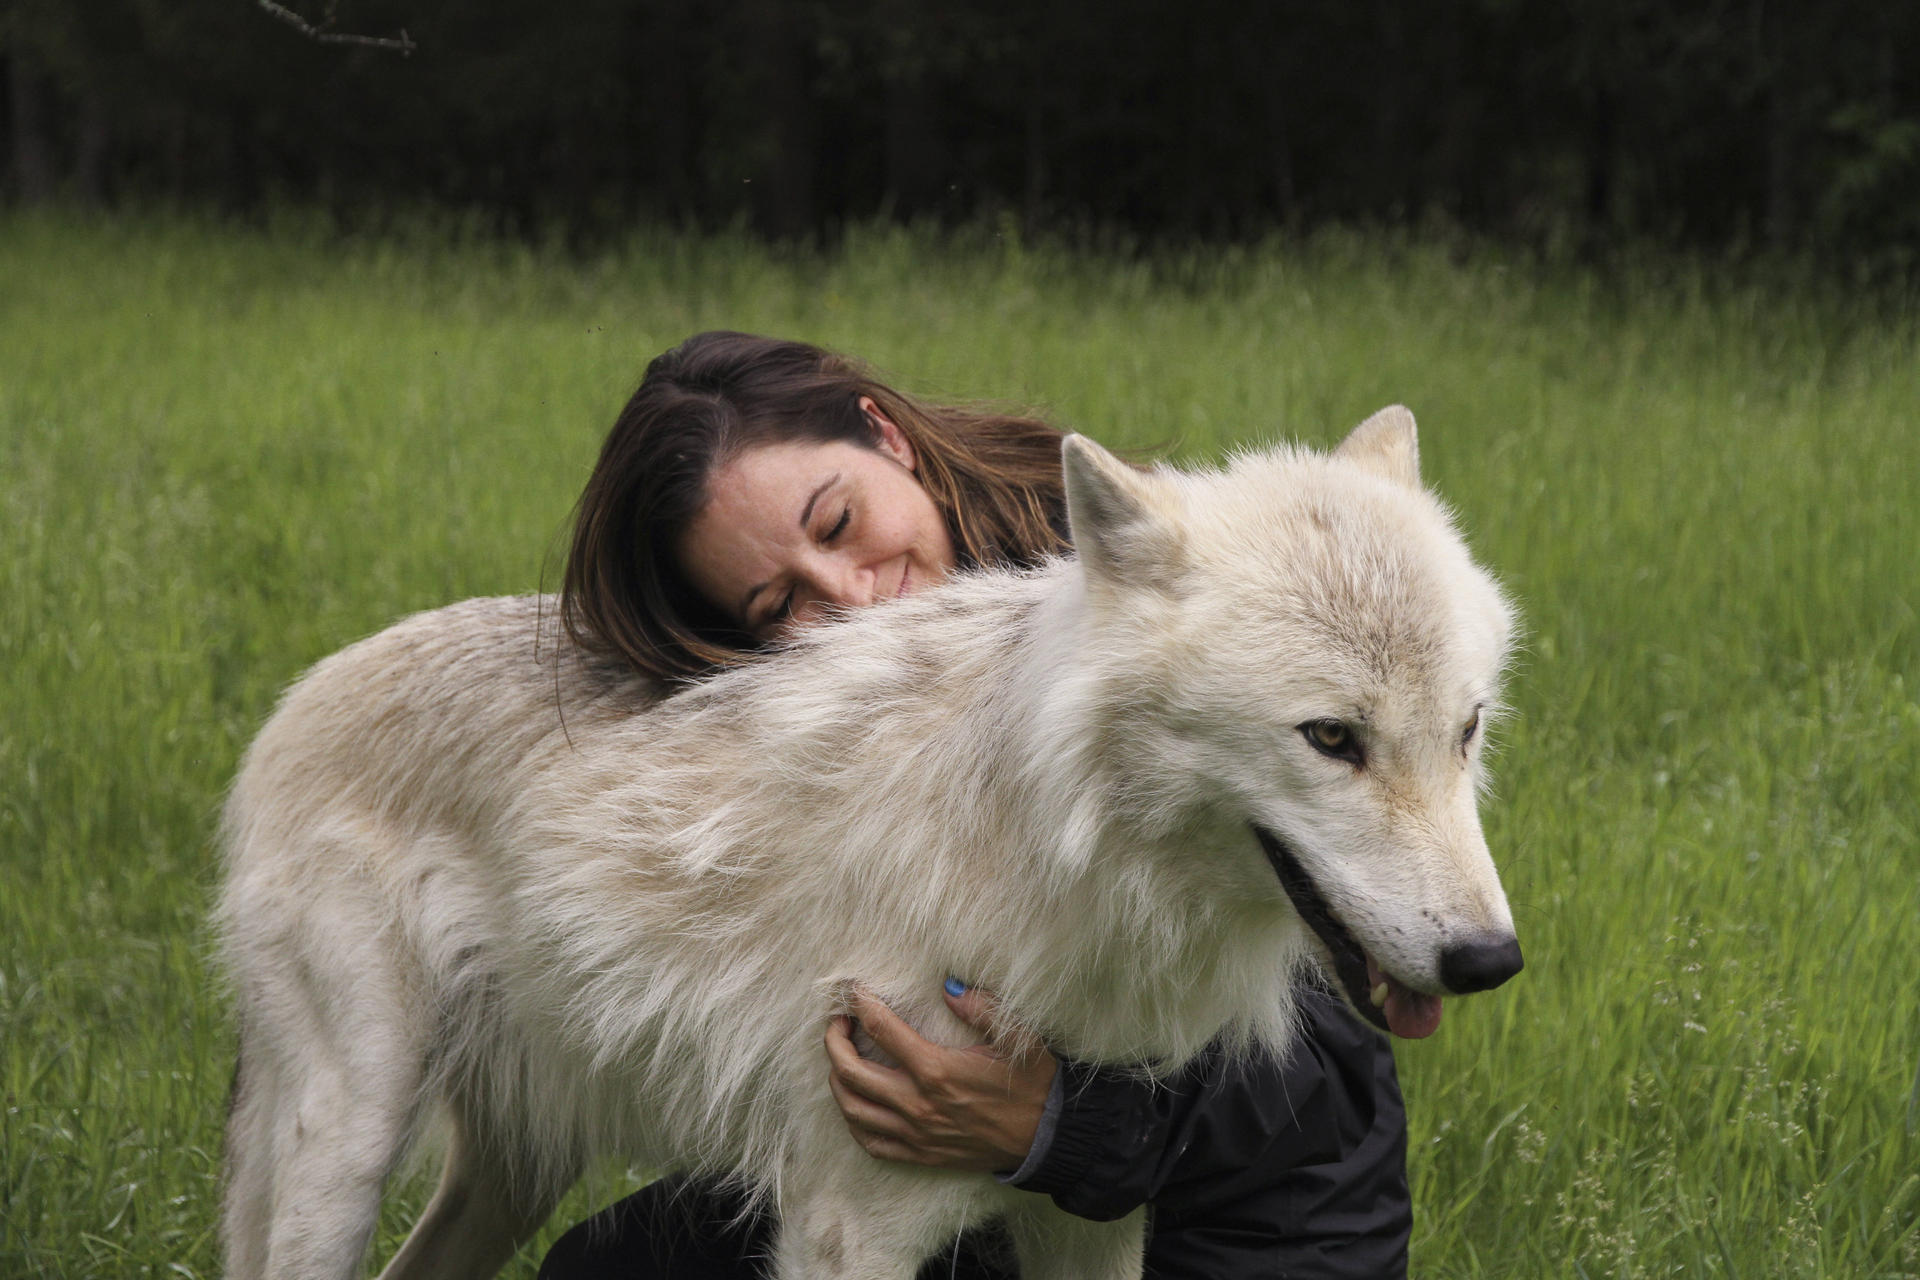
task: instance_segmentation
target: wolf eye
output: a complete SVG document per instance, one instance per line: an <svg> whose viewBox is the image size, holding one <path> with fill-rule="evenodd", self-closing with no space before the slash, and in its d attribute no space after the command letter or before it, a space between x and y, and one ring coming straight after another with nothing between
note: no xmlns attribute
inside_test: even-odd
<svg viewBox="0 0 1920 1280"><path fill-rule="evenodd" d="M1460 740L1463 748L1472 742L1480 725L1480 711L1476 709L1463 731Z"/></svg>
<svg viewBox="0 0 1920 1280"><path fill-rule="evenodd" d="M1364 764L1364 755L1358 738L1347 724L1332 718L1305 722L1297 727L1310 744L1322 754L1357 765Z"/></svg>

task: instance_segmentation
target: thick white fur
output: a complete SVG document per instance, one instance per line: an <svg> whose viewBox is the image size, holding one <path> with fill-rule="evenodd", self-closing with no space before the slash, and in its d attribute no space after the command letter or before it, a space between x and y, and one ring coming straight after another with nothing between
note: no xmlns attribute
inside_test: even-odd
<svg viewBox="0 0 1920 1280"><path fill-rule="evenodd" d="M989 1179L872 1161L850 1138L826 1091L821 1032L850 978L861 980L937 1041L973 1039L937 999L949 973L998 992L1005 1018L1072 1058L1169 1070L1220 1034L1284 1050L1293 1025L1293 986L1317 951L1248 828L1255 820L1288 839L1347 925L1401 982L1438 992L1437 951L1446 939L1512 925L1474 813L1478 757L1458 740L1471 708L1494 704L1510 623L1508 607L1417 479L1411 416L1393 409L1367 422L1331 457L1289 448L1242 456L1218 474L1136 473L1079 438L1066 448L1070 511L1080 555L1025 573L981 573L807 632L782 653L668 698L554 640L551 600L482 599L415 616L322 662L291 689L248 753L225 814L228 875L219 915L238 1006L243 1062L230 1128L226 1246L235 1278L357 1275L387 1175L430 1110L453 1117L443 1185L389 1275L490 1275L597 1154L735 1177L780 1217L777 1276L905 1278L967 1223L1005 1218L1029 1278L1137 1276L1141 1223L1087 1224ZM1364 774L1312 751L1296 726L1327 716L1367 724L1374 763Z"/></svg>

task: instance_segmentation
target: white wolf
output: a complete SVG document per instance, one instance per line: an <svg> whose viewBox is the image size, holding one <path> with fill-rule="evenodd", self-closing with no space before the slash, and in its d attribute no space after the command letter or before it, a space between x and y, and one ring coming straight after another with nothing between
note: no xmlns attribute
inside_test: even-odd
<svg viewBox="0 0 1920 1280"><path fill-rule="evenodd" d="M231 1117L225 1239L232 1277L357 1275L388 1174L429 1111L452 1117L443 1181L388 1275L488 1276L596 1154L733 1177L778 1216L777 1276L906 1278L968 1223L1004 1219L1028 1279L1138 1276L1142 1219L1090 1224L989 1178L873 1161L850 1138L825 1086L823 1023L857 977L936 1041L977 1041L936 998L949 973L998 992L1004 1020L1077 1059L1169 1070L1218 1036L1285 1050L1302 974L1328 972L1363 1016L1407 1035L1433 1030L1441 994L1494 986L1521 967L1509 911L1477 822L1481 724L1497 704L1511 611L1418 478L1413 418L1397 406L1365 422L1331 456L1290 448L1238 457L1222 473L1137 472L1077 436L1063 450L1076 555L1026 573L980 572L799 636L781 653L668 698L541 635L552 602L482 599L415 616L324 661L292 689L247 754L225 816L229 871L219 915L237 997L242 1063Z"/></svg>

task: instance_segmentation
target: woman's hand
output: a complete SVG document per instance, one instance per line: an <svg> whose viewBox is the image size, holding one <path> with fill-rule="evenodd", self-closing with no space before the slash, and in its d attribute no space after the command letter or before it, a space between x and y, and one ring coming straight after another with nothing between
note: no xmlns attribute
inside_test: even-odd
<svg viewBox="0 0 1920 1280"><path fill-rule="evenodd" d="M927 1041L870 994L856 987L852 998L853 1016L834 1016L826 1033L830 1088L856 1141L873 1157L935 1167L992 1172L1017 1170L1029 1153L1058 1065L1050 1051L1028 1036L953 1050ZM945 998L958 1019L985 1033L990 1028L991 996L969 988L956 995L951 982ZM895 1068L861 1057L851 1039L855 1018L879 1048L901 1065Z"/></svg>

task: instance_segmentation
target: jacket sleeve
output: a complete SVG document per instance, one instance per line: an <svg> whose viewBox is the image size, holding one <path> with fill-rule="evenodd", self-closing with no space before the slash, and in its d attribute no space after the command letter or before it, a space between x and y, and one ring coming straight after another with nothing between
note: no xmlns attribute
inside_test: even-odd
<svg viewBox="0 0 1920 1280"><path fill-rule="evenodd" d="M1210 1050L1173 1079L1153 1086L1125 1073L1063 1062L1062 1102L1050 1143L1033 1168L1023 1168L1017 1185L1052 1197L1061 1208L1082 1217L1108 1221L1149 1203L1154 1215L1150 1275L1403 1275L1411 1217L1405 1173L1405 1118L1389 1045L1332 998L1316 993L1303 998L1303 1028L1284 1063L1262 1055L1240 1061ZM1299 1263L1308 1252L1315 1260L1356 1248L1367 1256L1351 1265Z"/></svg>

